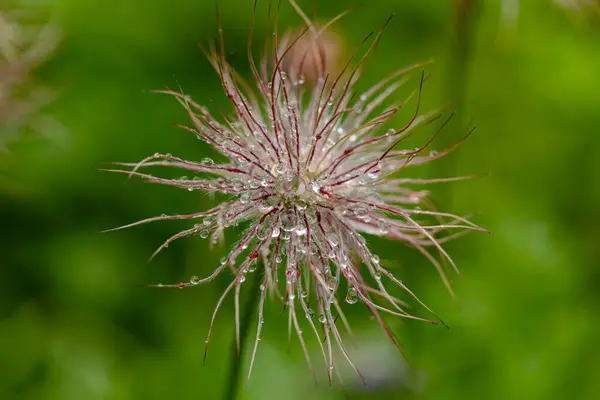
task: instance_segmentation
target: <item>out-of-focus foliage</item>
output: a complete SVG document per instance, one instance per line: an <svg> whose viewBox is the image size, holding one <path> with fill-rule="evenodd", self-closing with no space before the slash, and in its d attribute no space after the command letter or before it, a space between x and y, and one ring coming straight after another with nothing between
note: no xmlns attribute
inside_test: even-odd
<svg viewBox="0 0 600 400"><path fill-rule="evenodd" d="M287 352L287 321L276 301L268 309L248 399L355 398L508 399L594 399L600 397L599 311L600 175L598 127L600 123L600 26L596 23L580 24L549 0L521 1L514 21L507 30L501 1L486 1L386 0L366 3L317 1L318 15L325 20L354 5L359 8L334 25L349 53L371 30L377 30L391 13L396 14L361 79L365 88L394 69L429 58L436 58L424 87L424 109L456 103L460 114L436 146L458 141L473 116L478 129L456 152L428 167L406 172L425 177L487 173L483 178L437 187L432 200L458 214L478 213L472 219L494 233L466 236L447 246L463 274L453 279L459 301L453 304L435 270L418 253L406 247L374 240L371 244L383 261L450 324L450 330L417 322L390 321L405 348L411 367L406 365L365 310L346 305L357 339L351 353L372 386L363 389L350 372L344 372L345 392L315 384L297 345ZM186 224L156 224L104 235L98 231L161 213L187 213L209 207L215 201L198 193L153 186L96 171L109 161L138 160L157 151L198 159L215 154L175 124L188 122L174 99L143 91L180 85L200 103L231 111L218 80L196 44L217 33L213 1L95 1L63 0L57 4L58 20L66 36L60 48L39 72L43 85L61 89L61 97L43 110L69 128L67 146L39 136L10 144L9 176L20 190L0 189L1 255L0 316L0 399L110 399L215 398L223 394L233 335L233 306L228 303L219 315L205 367L202 363L204 340L212 312L226 279L188 290L154 290L135 286L141 283L174 282L213 270L225 250L209 251L207 242L197 237L173 244L149 265L145 260L163 240ZM245 55L252 2L244 0L220 0L226 45L238 71L249 76ZM285 3L281 12L281 27L297 27L302 21ZM261 33L266 24L266 1L262 1L256 23ZM471 7L468 21L455 9L465 2ZM409 119L409 110L397 119L400 125ZM415 143L428 140L425 131ZM310 11L311 0L300 3ZM398 102L410 92L398 93ZM455 26L467 22L469 30ZM309 343L317 356L317 344Z"/></svg>
<svg viewBox="0 0 600 400"><path fill-rule="evenodd" d="M567 13L571 13L576 20L596 24L600 21L600 2L597 0L555 0L555 3L560 7L564 9Z"/></svg>
<svg viewBox="0 0 600 400"><path fill-rule="evenodd" d="M58 28L48 20L44 12L44 7L36 6L20 1L10 1L0 3L0 150L3 150L7 143L18 138L26 131L37 130L47 130L48 121L40 116L40 106L49 101L52 97L47 89L43 88L34 78L32 73L48 56L55 47L60 36Z"/></svg>

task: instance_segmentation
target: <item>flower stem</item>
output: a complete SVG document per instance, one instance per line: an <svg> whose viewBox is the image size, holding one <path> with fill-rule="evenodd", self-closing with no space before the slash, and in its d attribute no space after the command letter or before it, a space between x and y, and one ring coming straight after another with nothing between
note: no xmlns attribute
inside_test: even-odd
<svg viewBox="0 0 600 400"><path fill-rule="evenodd" d="M261 279L257 276L251 276L256 274L248 274L250 288L250 292L246 301L240 324L240 345L238 354L235 336L232 341L231 352L231 360L228 380L224 398L226 400L235 400L237 395L240 379L240 375L243 363L244 350L246 346L246 341L250 332L251 320L258 303L260 296L260 285Z"/></svg>

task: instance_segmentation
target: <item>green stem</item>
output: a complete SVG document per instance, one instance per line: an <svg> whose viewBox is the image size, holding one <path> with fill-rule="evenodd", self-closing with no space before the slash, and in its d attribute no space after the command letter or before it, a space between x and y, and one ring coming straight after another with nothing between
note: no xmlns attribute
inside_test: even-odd
<svg viewBox="0 0 600 400"><path fill-rule="evenodd" d="M441 139L437 141L437 145L443 147L453 144L467 133L471 126L467 125L467 101L469 77L469 63L472 57L473 46L476 42L477 25L477 18L482 6L482 0L453 0L452 38L450 57L448 64L448 78L446 82L446 98L456 111L455 120ZM454 155L435 163L433 172L445 176L456 176L456 165L458 158ZM453 185L438 186L436 198L444 199L445 206L450 208L453 198Z"/></svg>
<svg viewBox="0 0 600 400"><path fill-rule="evenodd" d="M260 286L261 280L259 276L251 276L256 274L249 274L248 278L250 286L250 293L245 303L246 305L240 323L240 346L238 351L235 336L232 341L231 352L231 360L229 374L227 381L228 386L225 391L224 400L235 400L239 389L240 377L244 356L244 350L246 346L246 340L250 332L251 320L258 303L260 296Z"/></svg>
<svg viewBox="0 0 600 400"><path fill-rule="evenodd" d="M461 118L459 121L461 126L464 122L464 111L467 93L468 75L468 64L472 54L472 47L475 41L476 25L477 14L480 7L480 0L454 0L454 21L453 25L454 33L454 42L452 47L454 56L451 62L451 80L449 80L449 99L455 104L455 108L459 110Z"/></svg>

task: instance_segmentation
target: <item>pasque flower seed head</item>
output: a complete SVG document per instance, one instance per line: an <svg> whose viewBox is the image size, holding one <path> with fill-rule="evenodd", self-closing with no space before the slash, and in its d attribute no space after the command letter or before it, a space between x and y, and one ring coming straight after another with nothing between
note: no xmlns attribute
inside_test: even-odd
<svg viewBox="0 0 600 400"><path fill-rule="evenodd" d="M247 50L254 83L248 83L226 61L222 34L205 52L217 73L235 112L228 117L198 104L181 91L161 91L175 97L188 113L192 125L185 129L220 152L223 163L206 158L196 162L160 152L136 163L117 163L132 170L116 170L151 182L197 191L225 193L229 199L209 210L187 215L163 215L116 228L120 229L154 221L177 220L197 220L196 224L170 238L156 250L155 254L179 238L195 235L218 242L227 228L244 224L248 227L217 268L208 276L161 287L188 287L206 283L221 274L233 276L213 314L209 335L218 310L227 296L233 294L235 302L236 330L239 338L239 309L240 291L248 275L259 268L261 283L258 327L250 370L253 365L263 323L263 310L266 295L281 299L289 314L289 330L296 333L307 359L311 363L300 325L304 324L316 335L331 382L334 368L334 346L352 364L345 347L340 327L351 330L343 312L344 303L364 305L399 349L399 344L382 317L382 312L403 318L440 323L409 314L403 301L390 294L389 288L394 285L431 312L402 281L388 270L367 245L365 235L379 236L402 242L418 250L436 267L450 291L450 285L440 262L432 253L437 253L450 264L455 265L441 244L466 231L482 229L464 218L428 208L427 191L412 189L418 185L462 179L454 178L427 180L403 177L406 168L429 162L448 154L457 144L437 152L430 151L429 146L448 121L439 123L440 127L417 148L401 149L403 141L440 117L438 112L420 113L423 72L418 87L405 103L386 108L385 104L393 93L421 70L425 64L418 64L395 72L363 93L355 94L352 89L358 80L358 72L379 41L383 30L365 40L369 47L361 57L357 50L339 74L331 75L323 68L314 82L305 81L295 45L308 33L313 41L320 33L294 2L289 0L306 21L306 29L299 35L279 41L276 26L272 54L265 50L259 66L254 61L251 36ZM168 179L141 172L145 168L167 167L185 170L192 178ZM385 125L411 99L414 104L407 123L398 129ZM294 73L286 73L282 67L289 53L294 55ZM303 323L298 315L306 315ZM250 31L252 37L254 17Z"/></svg>

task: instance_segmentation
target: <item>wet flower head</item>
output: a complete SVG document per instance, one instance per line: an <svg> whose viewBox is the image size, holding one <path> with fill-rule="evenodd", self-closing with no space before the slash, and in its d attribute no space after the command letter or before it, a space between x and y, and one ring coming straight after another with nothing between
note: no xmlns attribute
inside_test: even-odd
<svg viewBox="0 0 600 400"><path fill-rule="evenodd" d="M239 307L240 291L249 275L257 269L262 272L251 279L261 279L258 327L252 361L261 335L265 297L270 294L284 303L289 314L290 330L295 331L310 364L307 347L302 334L302 324L316 335L331 382L334 366L333 348L337 347L349 362L341 331L351 329L344 314L344 303L364 305L398 347L398 342L381 315L386 313L397 317L440 323L439 319L428 320L408 313L404 302L391 293L390 288L402 291L429 310L401 280L389 271L367 245L365 236L377 236L405 243L423 254L437 269L450 290L449 282L437 254L450 265L455 265L441 244L466 231L481 229L464 218L434 210L426 199L428 191L418 188L428 183L445 182L464 178L448 178L433 180L413 179L406 176L409 168L440 158L452 150L456 144L435 153L428 148L446 124L437 111L422 114L420 109L424 63L398 70L363 93L355 93L352 89L358 80L358 72L379 41L383 31L365 38L363 54L357 49L339 74L332 75L324 68L313 85L307 83L300 67L294 74L284 72L282 66L289 55L306 34L319 32L293 1L289 1L305 19L307 27L300 35L279 42L275 32L272 55L265 52L259 66L254 61L251 36L248 51L254 83L248 83L226 62L222 36L205 51L216 71L234 110L230 117L202 106L180 91L162 91L175 97L187 111L192 124L187 130L220 153L224 161L216 162L207 158L197 161L186 160L169 154L157 153L137 163L118 163L132 170L112 170L143 178L147 181L197 191L224 193L229 199L211 209L187 215L166 215L147 219L117 229L153 221L182 220L198 221L194 225L168 239L155 254L179 238L195 235L218 242L227 228L243 224L248 227L213 272L204 277L161 287L189 287L208 282L221 274L234 277L218 302L212 321L225 298L231 294L235 301L236 329L239 333ZM419 147L406 149L401 146L405 140L430 124L438 125ZM168 167L184 170L188 176L177 179L162 178L142 172L146 168ZM416 88L404 102L391 106L387 104L393 93L412 78ZM408 122L399 128L385 124L411 101Z"/></svg>

